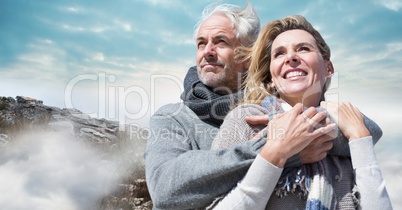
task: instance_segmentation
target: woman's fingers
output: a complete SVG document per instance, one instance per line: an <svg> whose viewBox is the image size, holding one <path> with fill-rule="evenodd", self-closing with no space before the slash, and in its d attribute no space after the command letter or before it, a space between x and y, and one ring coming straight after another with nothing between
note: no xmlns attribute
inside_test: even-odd
<svg viewBox="0 0 402 210"><path fill-rule="evenodd" d="M321 122L325 121L327 117L327 113L325 112L321 112L317 113L313 116L310 118L306 118L306 121L314 128L318 128L322 127L326 124L323 125Z"/></svg>
<svg viewBox="0 0 402 210"><path fill-rule="evenodd" d="M282 145L287 148L289 152L294 153L287 155L292 155L299 152L303 149L308 145L315 139L325 134L329 133L333 130L335 126L333 124L329 124L327 120L326 121L327 116L325 112L316 113L318 111L314 108L310 108L302 112L302 108L303 108L301 104L296 104L293 109L285 113L279 117L276 117L269 123L268 128L269 130L267 138L273 140L279 140L277 143ZM316 126L321 122L325 122L325 125Z"/></svg>
<svg viewBox="0 0 402 210"><path fill-rule="evenodd" d="M281 167L287 159L295 154L299 153L306 148L310 148L310 151L315 155L311 155L311 152L305 152L305 161L312 162L318 161L326 156L327 152L332 146L332 137L327 135L334 135L335 124L330 122L326 112L317 112L317 109L312 107L304 110L302 104L296 104L290 111L286 112L282 115L271 120L268 125L267 142L260 153L265 159L278 166Z"/></svg>
<svg viewBox="0 0 402 210"><path fill-rule="evenodd" d="M327 125L314 130L312 133L312 135L315 139L316 138L322 135L327 134L334 130L336 126L335 122Z"/></svg>

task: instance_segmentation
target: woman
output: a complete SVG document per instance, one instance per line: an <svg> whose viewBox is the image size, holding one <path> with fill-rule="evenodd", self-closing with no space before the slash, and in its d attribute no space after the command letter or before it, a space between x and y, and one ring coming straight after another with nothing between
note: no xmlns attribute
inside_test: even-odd
<svg viewBox="0 0 402 210"><path fill-rule="evenodd" d="M364 209L392 209L374 153L372 136L378 136L378 129L362 116L360 112L349 103L330 103L324 102L324 94L334 73L334 69L331 61L329 48L321 36L303 16L291 16L286 18L270 22L262 30L253 48L243 52L242 59L250 59L250 66L245 85L244 104L234 109L227 117L213 145L215 148L229 147L234 144L243 142L260 131L262 127L248 127L244 120L244 116L254 114L281 113L283 108L289 107L289 111L278 115L269 122L267 130L263 135L267 135L267 142L244 178L233 191L228 194L222 199L218 199L211 207L218 209L261 209L265 208L270 209L355 209L359 203L358 191L361 195L360 206ZM315 108L321 104L334 119L343 135L349 142L351 159L347 157L330 155L319 162L308 166L304 166L305 170L296 170L294 182L289 182L287 174L292 172L283 170L286 161L300 152L316 138L325 133L331 133L335 127L326 117L326 113ZM336 148L343 147L341 142ZM260 105L264 105L266 109L262 109ZM370 175L366 172L375 172ZM270 96L276 96L278 100Z"/></svg>

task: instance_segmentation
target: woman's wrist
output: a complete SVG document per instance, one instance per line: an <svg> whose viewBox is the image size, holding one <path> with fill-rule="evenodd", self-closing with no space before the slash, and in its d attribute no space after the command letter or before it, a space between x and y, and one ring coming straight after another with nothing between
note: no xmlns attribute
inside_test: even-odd
<svg viewBox="0 0 402 210"><path fill-rule="evenodd" d="M276 149L266 144L263 148L259 154L262 157L267 161L276 166L280 168L283 168L288 158L285 155L280 149Z"/></svg>
<svg viewBox="0 0 402 210"><path fill-rule="evenodd" d="M365 137L366 137L371 135L367 128L364 126L363 126L357 131L352 133L352 135L350 135L349 140L350 141L351 141Z"/></svg>

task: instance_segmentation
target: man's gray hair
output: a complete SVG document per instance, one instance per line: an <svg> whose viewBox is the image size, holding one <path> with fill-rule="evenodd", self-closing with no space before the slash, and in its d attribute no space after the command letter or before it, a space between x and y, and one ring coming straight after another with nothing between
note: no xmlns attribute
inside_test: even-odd
<svg viewBox="0 0 402 210"><path fill-rule="evenodd" d="M199 21L195 26L194 35L194 39L196 40L199 29L201 25L205 20L214 15L223 15L227 17L230 21L233 28L235 29L236 35L240 42L243 46L250 47L254 42L257 38L260 28L260 20L256 12L252 6L251 3L247 3L245 8L243 9L235 5L229 4L220 4L214 3L207 6L203 11Z"/></svg>

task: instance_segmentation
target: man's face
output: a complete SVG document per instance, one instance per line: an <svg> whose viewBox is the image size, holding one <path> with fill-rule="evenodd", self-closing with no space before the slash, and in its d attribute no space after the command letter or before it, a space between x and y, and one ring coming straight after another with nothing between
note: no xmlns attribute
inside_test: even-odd
<svg viewBox="0 0 402 210"><path fill-rule="evenodd" d="M199 29L196 42L197 46L196 62L197 64L197 72L200 79L204 84L215 89L216 92L222 92L231 93L236 92L240 89L240 85L242 81L242 76L246 71L245 65L234 62L234 50L240 43L236 36L235 31L231 26L231 22L227 17L220 15L213 15L202 23Z"/></svg>

